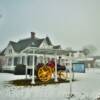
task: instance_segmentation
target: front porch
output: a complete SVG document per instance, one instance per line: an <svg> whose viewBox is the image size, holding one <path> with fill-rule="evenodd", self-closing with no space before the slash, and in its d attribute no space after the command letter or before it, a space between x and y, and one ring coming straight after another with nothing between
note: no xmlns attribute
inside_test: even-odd
<svg viewBox="0 0 100 100"><path fill-rule="evenodd" d="M23 54L22 52L16 55L10 56L6 56L7 61L6 65L7 63L7 66L10 66L7 68L12 68L14 71L15 66L18 64L22 64L26 65L26 70L25 75L26 73L26 79L27 77L27 69L32 69L32 82L30 83L35 84L35 72L34 72L37 65L38 64L40 63L47 64L47 63L49 59L53 59L55 63L54 69L55 67L54 74L54 79L56 83L58 80L57 69L57 65L58 63L64 65L67 69L67 66L71 74L72 74L71 70L72 66L72 61L85 60L87 59L85 58L78 58L80 57L75 58L70 55L72 55L72 52L69 52L65 50L53 49L49 49L35 48L31 47L23 51ZM66 56L69 54L70 56Z"/></svg>

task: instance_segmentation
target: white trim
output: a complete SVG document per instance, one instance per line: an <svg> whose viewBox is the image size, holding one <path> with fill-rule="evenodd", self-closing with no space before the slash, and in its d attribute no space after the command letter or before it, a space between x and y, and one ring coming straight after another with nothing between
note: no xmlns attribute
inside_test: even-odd
<svg viewBox="0 0 100 100"><path fill-rule="evenodd" d="M16 53L12 45L10 44L8 44L8 45L4 52L5 55L11 55ZM13 52L9 54L9 49L13 50L11 51Z"/></svg>
<svg viewBox="0 0 100 100"><path fill-rule="evenodd" d="M31 84L35 84L35 77L34 73L35 69L33 68L35 68L35 64L34 59L35 56L33 56L33 61L32 72L32 80Z"/></svg>
<svg viewBox="0 0 100 100"><path fill-rule="evenodd" d="M27 78L27 68L28 70L27 61L27 54L25 57L25 63L26 67L25 72L26 80Z"/></svg>
<svg viewBox="0 0 100 100"><path fill-rule="evenodd" d="M55 82L58 82L57 73L57 57L55 53L55 77L54 78Z"/></svg>
<svg viewBox="0 0 100 100"><path fill-rule="evenodd" d="M47 40L46 42L46 38L45 38L40 45L39 48L48 48L52 49L54 47L52 45L48 45Z"/></svg>

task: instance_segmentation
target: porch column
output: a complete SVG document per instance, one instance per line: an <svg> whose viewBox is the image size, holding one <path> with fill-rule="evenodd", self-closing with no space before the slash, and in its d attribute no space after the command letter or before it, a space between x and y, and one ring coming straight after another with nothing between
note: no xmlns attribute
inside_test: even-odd
<svg viewBox="0 0 100 100"><path fill-rule="evenodd" d="M69 60L69 65L70 69L69 67L70 75L70 87L69 94L69 98L71 98L73 94L72 93L72 60Z"/></svg>
<svg viewBox="0 0 100 100"><path fill-rule="evenodd" d="M25 66L26 64L25 72L26 80L27 78L27 54L25 57Z"/></svg>
<svg viewBox="0 0 100 100"><path fill-rule="evenodd" d="M34 63L35 58L34 60L35 56L33 56L33 60L32 73L32 80L31 84L35 84L35 76L34 78L35 74L34 76L35 66L35 61Z"/></svg>
<svg viewBox="0 0 100 100"><path fill-rule="evenodd" d="M57 56L55 54L55 75L54 79L55 77L55 82L59 81L58 80L57 75Z"/></svg>

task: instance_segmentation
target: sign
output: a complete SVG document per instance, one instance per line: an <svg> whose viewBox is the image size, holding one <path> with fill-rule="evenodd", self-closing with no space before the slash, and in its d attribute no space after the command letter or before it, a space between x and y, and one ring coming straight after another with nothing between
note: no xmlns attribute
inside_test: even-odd
<svg viewBox="0 0 100 100"><path fill-rule="evenodd" d="M73 63L72 66L72 72L85 73L85 64L83 63Z"/></svg>

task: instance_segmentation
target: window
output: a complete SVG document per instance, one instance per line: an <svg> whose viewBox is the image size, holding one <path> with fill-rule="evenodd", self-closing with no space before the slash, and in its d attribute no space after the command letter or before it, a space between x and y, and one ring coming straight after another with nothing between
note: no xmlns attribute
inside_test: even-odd
<svg viewBox="0 0 100 100"><path fill-rule="evenodd" d="M19 57L15 57L14 60L14 65L17 66L15 65L20 64L20 58Z"/></svg>
<svg viewBox="0 0 100 100"><path fill-rule="evenodd" d="M22 56L22 64L25 64L25 56Z"/></svg>
<svg viewBox="0 0 100 100"><path fill-rule="evenodd" d="M39 56L38 59L38 63L43 63L43 56Z"/></svg>
<svg viewBox="0 0 100 100"><path fill-rule="evenodd" d="M30 66L33 64L33 56L28 56L27 59L27 65Z"/></svg>
<svg viewBox="0 0 100 100"><path fill-rule="evenodd" d="M37 62L37 56L35 56L34 59L34 63L36 66Z"/></svg>
<svg viewBox="0 0 100 100"><path fill-rule="evenodd" d="M12 58L10 58L12 57L8 58L8 66L11 66L12 64Z"/></svg>

